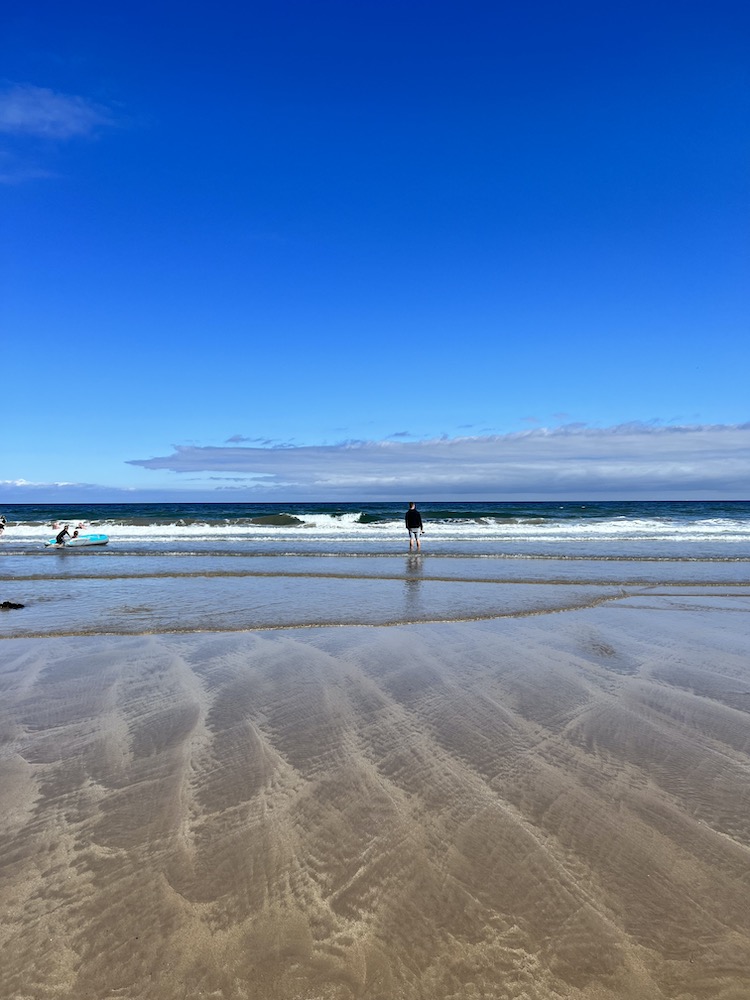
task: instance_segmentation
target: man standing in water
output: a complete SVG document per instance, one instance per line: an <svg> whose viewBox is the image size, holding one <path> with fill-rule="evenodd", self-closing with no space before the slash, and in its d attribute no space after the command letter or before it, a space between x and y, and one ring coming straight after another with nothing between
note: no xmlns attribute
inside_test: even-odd
<svg viewBox="0 0 750 1000"><path fill-rule="evenodd" d="M410 501L409 508L405 515L405 521L406 527L409 533L409 550L411 551L415 542L416 544L416 550L420 551L420 535L423 534L423 525L420 512L416 508L416 504Z"/></svg>

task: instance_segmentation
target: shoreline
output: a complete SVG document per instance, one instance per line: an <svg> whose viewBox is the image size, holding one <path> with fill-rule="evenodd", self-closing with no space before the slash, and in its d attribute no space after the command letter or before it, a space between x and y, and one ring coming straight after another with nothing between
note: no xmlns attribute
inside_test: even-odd
<svg viewBox="0 0 750 1000"><path fill-rule="evenodd" d="M433 558L406 552L396 557L362 558L355 556L244 556L241 573L236 571L237 559L203 555L141 554L45 559L46 574L28 574L28 557L6 557L0 584L1 597L24 605L24 609L0 615L0 638L85 634L126 635L369 625L394 625L421 622L472 621L561 612L641 595L673 593L680 597L726 594L742 600L750 593L745 561L659 562L578 560L574 563L551 559L483 560L461 557Z"/></svg>
<svg viewBox="0 0 750 1000"><path fill-rule="evenodd" d="M402 618L369 622L335 621L304 621L297 623L264 624L215 627L154 628L134 631L108 631L101 629L86 631L60 631L53 633L23 632L0 635L0 643L16 639L49 640L68 638L133 638L155 636L226 635L252 633L283 632L330 629L387 629L415 626L466 624L562 615L616 603L622 604L637 597L665 597L750 598L750 584L746 587L739 585L733 590L716 591L727 585L719 583L697 587L684 583L682 592L670 593L664 587L650 586L630 594L611 594L557 607L487 613L464 617L426 618L412 619ZM750 611L750 599L747 607L737 608L738 613Z"/></svg>

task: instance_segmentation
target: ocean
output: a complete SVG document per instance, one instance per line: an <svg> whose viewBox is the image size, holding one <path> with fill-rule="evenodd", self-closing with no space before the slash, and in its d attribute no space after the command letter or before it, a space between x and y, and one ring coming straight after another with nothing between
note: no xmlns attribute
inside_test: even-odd
<svg viewBox="0 0 750 1000"><path fill-rule="evenodd" d="M7 505L3 511L8 523L0 539L0 600L24 603L24 608L0 615L0 636L37 636L96 632L221 631L330 624L369 625L431 620L454 620L549 612L647 587L742 586L750 573L750 502L612 502L527 502L417 503L426 525L420 555L410 554L404 523L405 503L145 504ZM65 523L110 536L106 547L50 549L43 544Z"/></svg>

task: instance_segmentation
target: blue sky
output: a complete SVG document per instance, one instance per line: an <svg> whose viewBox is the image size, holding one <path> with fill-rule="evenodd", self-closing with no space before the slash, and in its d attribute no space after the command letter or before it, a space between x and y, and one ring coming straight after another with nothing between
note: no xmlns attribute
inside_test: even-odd
<svg viewBox="0 0 750 1000"><path fill-rule="evenodd" d="M748 226L750 202L750 11L741 2L452 2L277 0L273 3L159 4L32 3L0 14L0 322L2 326L0 501L171 499L225 500L579 497L750 497Z"/></svg>

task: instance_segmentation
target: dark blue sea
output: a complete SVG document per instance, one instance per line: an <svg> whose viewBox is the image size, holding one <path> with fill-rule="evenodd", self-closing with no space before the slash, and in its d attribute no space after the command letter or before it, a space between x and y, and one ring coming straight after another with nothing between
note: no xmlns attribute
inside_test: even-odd
<svg viewBox="0 0 750 1000"><path fill-rule="evenodd" d="M0 551L31 555L37 553L59 524L84 525L87 531L107 534L111 541L104 555L115 553L199 552L317 554L353 552L374 555L388 554L403 548L405 504L383 503L343 504L305 503L271 504L128 504L26 505L6 506L3 512L8 522ZM419 503L426 530L426 555L593 555L604 558L649 556L734 558L750 556L750 502L700 502L482 503Z"/></svg>

